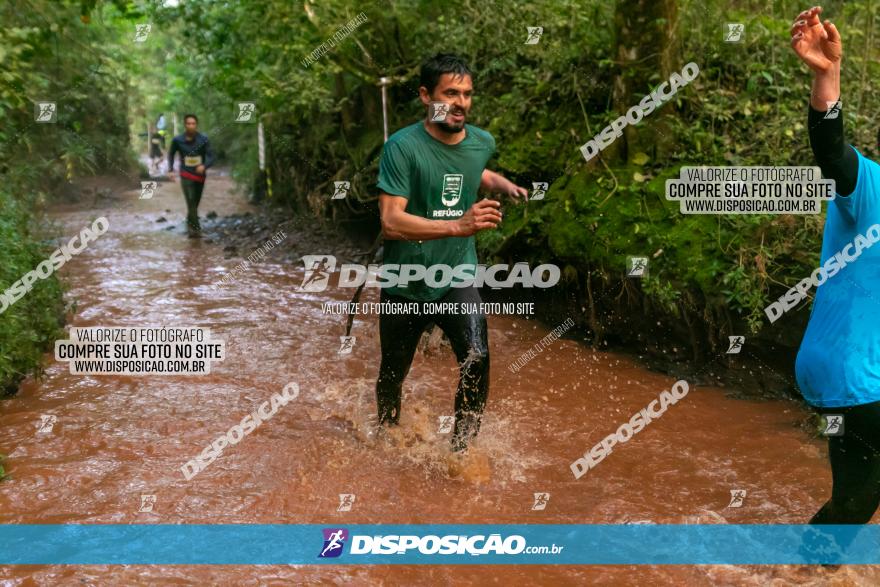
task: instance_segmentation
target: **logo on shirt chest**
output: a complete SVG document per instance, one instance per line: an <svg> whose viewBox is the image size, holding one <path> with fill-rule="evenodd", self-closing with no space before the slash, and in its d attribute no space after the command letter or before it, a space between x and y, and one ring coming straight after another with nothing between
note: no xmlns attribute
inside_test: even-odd
<svg viewBox="0 0 880 587"><path fill-rule="evenodd" d="M441 202L448 207L454 206L460 201L462 189L463 178L463 174L445 174L443 177L443 185L441 195Z"/></svg>
<svg viewBox="0 0 880 587"><path fill-rule="evenodd" d="M464 210L454 208L462 199L463 174L444 174L443 179L442 188L440 196L440 200L445 207L441 207L431 210L430 216L434 218L453 218L463 216ZM431 208L433 208L436 201L432 197Z"/></svg>

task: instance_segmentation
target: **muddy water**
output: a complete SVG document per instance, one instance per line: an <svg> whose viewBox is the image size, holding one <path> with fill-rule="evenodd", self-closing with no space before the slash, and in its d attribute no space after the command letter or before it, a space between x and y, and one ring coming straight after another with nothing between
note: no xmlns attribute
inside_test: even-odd
<svg viewBox="0 0 880 587"><path fill-rule="evenodd" d="M485 423L471 461L449 476L447 435L438 433L438 416L451 414L457 368L450 349L431 344L418 353L406 385L401 428L385 440L368 435L379 359L377 317L357 318L352 334L357 337L352 355L337 354L346 319L322 313L322 302L347 300L348 291L301 294L302 265L259 263L217 292L210 287L241 260L224 258L223 243L186 239L182 232L183 202L177 184L164 184L152 200L139 200L137 191L124 193L103 208L61 207L53 213L66 235L73 235L100 213L109 217L110 230L62 269L78 307L73 326L199 326L227 342L227 358L202 377L72 376L47 353L44 381L27 380L16 397L1 402L0 452L7 454L8 479L0 483L0 523L552 523L804 523L828 496L831 481L824 446L797 428L807 412L793 402L735 400L717 388L693 387L687 397L577 481L568 464L674 383L672 378L649 372L626 357L593 351L571 340L557 340L515 375L506 368L550 329L510 316L490 316L492 382ZM869 567L849 567L832 574L793 567L726 566L660 567L196 567L55 567L0 568L3 584L326 584L576 584L653 585L878 584L880 573ZM291 380L299 384L301 395L188 482L178 468ZM201 209L225 215L248 208L221 176L209 182ZM742 508L728 508L731 488L748 491ZM551 493L545 511L531 511L534 492ZM351 512L337 512L341 492L357 495ZM153 512L139 512L142 493L156 495ZM58 418L51 432L36 434L43 415ZM375 291L367 291L362 301L379 301Z"/></svg>

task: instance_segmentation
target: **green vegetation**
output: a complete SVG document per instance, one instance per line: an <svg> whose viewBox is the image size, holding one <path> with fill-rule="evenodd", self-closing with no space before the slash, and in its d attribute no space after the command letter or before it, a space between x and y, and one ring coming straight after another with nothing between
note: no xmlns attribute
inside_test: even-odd
<svg viewBox="0 0 880 587"><path fill-rule="evenodd" d="M51 238L58 235L44 224L41 213L50 196L61 191L75 178L99 172L130 173L134 159L129 147L127 112L127 77L134 61L118 41L130 23L105 21L102 15L121 14L117 8L108 4L97 10L96 2L29 0L0 4L0 15L5 26L0 27L0 181L0 292L32 270L56 248ZM36 282L33 289L0 315L0 395L14 391L22 377L39 370L41 357L56 338L64 316L62 290L56 275ZM35 104L38 100L57 103L57 123L35 123ZM95 15L99 23L90 22Z"/></svg>
<svg viewBox="0 0 880 587"><path fill-rule="evenodd" d="M30 292L6 309L0 317L0 392L12 392L20 379L35 369L39 368L42 352L51 346L63 323L63 307L60 284L54 276L45 280L38 280ZM48 257L51 248L38 243L29 226L28 217L18 202L5 191L0 191L0 248L4 253L3 262L0 266L0 282L4 289L19 279Z"/></svg>

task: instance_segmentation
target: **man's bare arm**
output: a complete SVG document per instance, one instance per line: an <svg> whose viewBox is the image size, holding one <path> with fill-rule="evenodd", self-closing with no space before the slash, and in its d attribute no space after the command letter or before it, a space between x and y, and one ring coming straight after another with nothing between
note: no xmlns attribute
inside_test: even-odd
<svg viewBox="0 0 880 587"><path fill-rule="evenodd" d="M837 194L845 197L854 191L858 177L858 157L845 138L843 122L843 108L839 103L836 116L827 117L829 106L840 99L840 73L842 57L842 41L838 30L829 20L821 21L819 17L822 11L821 7L814 7L799 14L791 28L791 46L798 56L814 72L808 117L808 128L811 147L824 177L835 180Z"/></svg>
<svg viewBox="0 0 880 587"><path fill-rule="evenodd" d="M828 110L829 104L838 101L841 95L840 88L840 62L837 62L830 71L821 73L815 73L812 83L811 94L811 105L815 110L824 112Z"/></svg>
<svg viewBox="0 0 880 587"><path fill-rule="evenodd" d="M528 190L515 184L501 175L485 168L481 176L480 189L490 193L498 193L505 194L514 198L526 198L528 194Z"/></svg>
<svg viewBox="0 0 880 587"><path fill-rule="evenodd" d="M492 200L483 200L478 202L460 218L455 220L431 220L407 213L405 210L408 200L403 197L383 193L379 196L379 205L383 237L389 240L432 240L451 237L465 237L470 236L481 230L495 227L501 221L500 204Z"/></svg>
<svg viewBox="0 0 880 587"><path fill-rule="evenodd" d="M382 193L379 198L379 202L382 230L384 238L391 240L431 240L453 236L459 236L455 230L456 226L454 222L443 220L431 220L407 213L405 210L408 200L403 197Z"/></svg>

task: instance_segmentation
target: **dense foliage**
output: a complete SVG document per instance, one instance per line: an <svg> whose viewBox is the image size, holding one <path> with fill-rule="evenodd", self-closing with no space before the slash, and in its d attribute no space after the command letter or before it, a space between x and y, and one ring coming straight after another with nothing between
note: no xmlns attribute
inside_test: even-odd
<svg viewBox="0 0 880 587"><path fill-rule="evenodd" d="M133 55L119 42L132 25L124 20L104 22L94 2L60 2L45 0L15 0L11 3L0 3L0 111L0 184L0 291L4 290L44 260L55 248L40 214L49 196L62 190L73 179L99 171L132 174L133 156L130 151L128 121L128 77L133 65ZM54 274L49 279L38 280L32 290L0 315L0 393L14 390L18 380L39 367L42 355L55 339L64 314L60 283ZM56 123L35 122L35 103L42 100L57 103ZM121 14L115 6L105 6L109 13Z"/></svg>

